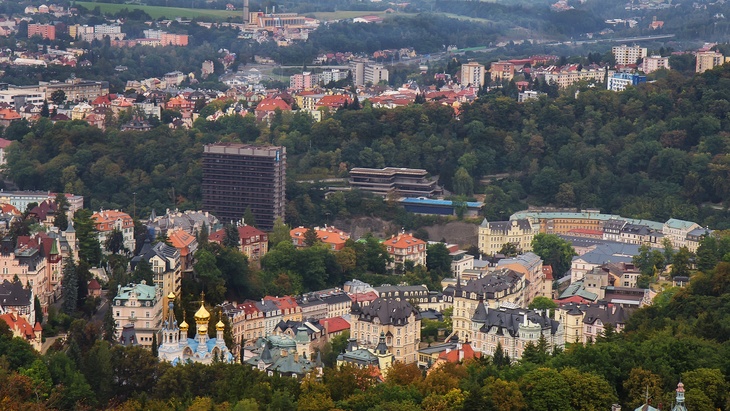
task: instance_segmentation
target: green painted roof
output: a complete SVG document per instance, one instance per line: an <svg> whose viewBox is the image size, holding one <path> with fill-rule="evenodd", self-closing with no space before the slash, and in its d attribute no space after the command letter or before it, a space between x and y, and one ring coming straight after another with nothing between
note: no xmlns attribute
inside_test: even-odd
<svg viewBox="0 0 730 411"><path fill-rule="evenodd" d="M121 287L117 295L113 300L128 300L131 296L132 292L136 294L138 300L154 300L156 297L156 286L152 285L138 284L131 284L125 287Z"/></svg>

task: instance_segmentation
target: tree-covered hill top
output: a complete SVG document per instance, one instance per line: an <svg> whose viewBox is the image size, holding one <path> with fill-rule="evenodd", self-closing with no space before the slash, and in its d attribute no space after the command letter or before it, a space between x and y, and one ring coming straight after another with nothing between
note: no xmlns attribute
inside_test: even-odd
<svg viewBox="0 0 730 411"><path fill-rule="evenodd" d="M379 167L388 166L425 168L454 193L468 196L480 191L487 194L487 217L503 218L526 204L599 209L629 217L648 218L661 221L670 217L693 220L717 229L730 227L724 207L730 196L729 118L730 67L722 67L688 79L673 72L665 79L620 93L586 87L577 95L571 91L554 98L519 104L505 91L483 95L475 103L462 105L456 118L452 107L431 103L390 110L374 109L365 103L361 109L341 110L314 124L305 113L275 115L270 125L255 123L252 117L228 116L216 122L198 120L192 130L171 130L163 126L144 133L111 131L102 132L78 121L53 124L44 120L30 127L18 122L4 130L3 137L19 142L10 148L6 175L22 188L75 192L91 199L91 207L130 208L135 191L139 210L162 209L175 205L194 208L200 204L200 160L203 144L221 140L281 144L287 147L290 180L313 175L343 175L350 167ZM319 223L326 210L332 220L349 209L345 199L335 195L336 205L326 203L320 190L308 190L306 186L291 184L288 193L293 208L308 208L306 219L290 223ZM510 172L513 177L484 187L478 183L485 175ZM173 204L172 188L177 196Z"/></svg>

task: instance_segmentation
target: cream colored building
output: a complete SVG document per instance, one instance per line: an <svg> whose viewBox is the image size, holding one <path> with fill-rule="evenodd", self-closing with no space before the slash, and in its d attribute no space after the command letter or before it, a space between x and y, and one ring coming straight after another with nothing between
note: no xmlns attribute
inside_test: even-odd
<svg viewBox="0 0 730 411"><path fill-rule="evenodd" d="M696 55L696 73L702 73L707 70L714 68L716 66L722 65L727 60L721 53L714 51L707 51L703 52L698 52Z"/></svg>
<svg viewBox="0 0 730 411"><path fill-rule="evenodd" d="M612 51L614 55L616 65L625 65L636 64L639 59L647 57L647 48L643 48L637 45L630 47L626 45L612 47Z"/></svg>
<svg viewBox="0 0 730 411"><path fill-rule="evenodd" d="M539 226L531 224L528 219L518 219L507 221L488 222L486 217L478 228L478 246L481 253L488 255L496 255L505 244L510 243L515 244L520 252L528 252L532 250L531 244L534 237L538 232Z"/></svg>
<svg viewBox="0 0 730 411"><path fill-rule="evenodd" d="M407 364L416 362L418 358L418 351L420 342L421 320L420 313L408 301L400 299L393 299L377 298L365 307L361 307L357 302L353 302L350 316L351 322L350 335L361 346L367 348L376 348L380 342L381 335L385 336L385 344L389 352L393 354L393 359Z"/></svg>
<svg viewBox="0 0 730 411"><path fill-rule="evenodd" d="M503 259L498 262L497 269L509 269L519 273L525 277L527 286L526 287L524 304L528 306L536 296L551 297L552 284L548 281L546 285L545 273L543 271L543 260L531 251L513 258Z"/></svg>
<svg viewBox="0 0 730 411"><path fill-rule="evenodd" d="M519 306L525 306L524 301L526 284L524 276L512 270L506 269L489 273L478 279L470 281L463 285L459 282L453 287L448 287L444 291L445 298L449 294L453 294L453 315L452 319L454 335L458 336L461 341L473 341L475 337L472 322L472 317L480 301L490 308L498 309L503 304Z"/></svg>
<svg viewBox="0 0 730 411"><path fill-rule="evenodd" d="M645 57L640 67L642 71L646 74L653 72L660 69L670 70L669 57L655 56L651 56L649 57Z"/></svg>
<svg viewBox="0 0 730 411"><path fill-rule="evenodd" d="M701 227L696 223L688 221L671 218L664 224L662 231L665 237L670 239L674 248L687 247L687 237L690 232Z"/></svg>
<svg viewBox="0 0 730 411"><path fill-rule="evenodd" d="M550 84L554 82L559 88L565 88L577 82L584 81L588 81L603 82L606 76L610 77L613 73L613 70L606 71L602 69L584 69L582 70L568 70L546 73L544 76L546 83Z"/></svg>
<svg viewBox="0 0 730 411"><path fill-rule="evenodd" d="M169 302L166 297L172 293L176 298L181 296L182 265L179 250L173 247L160 242L153 245L146 243L142 248L139 254L132 259L131 264L133 269L143 260L147 261L153 273L153 279L154 285L161 289L164 297L163 306L164 307L163 318L167 317L166 309Z"/></svg>
<svg viewBox="0 0 730 411"><path fill-rule="evenodd" d="M163 296L159 287L152 285L146 285L144 281L140 284L130 284L124 287L120 286L110 308L113 312L113 317L115 322L117 340L121 335L123 327L128 324L133 324L139 344L146 348L151 348L153 340L153 335L159 332L162 326Z"/></svg>
<svg viewBox="0 0 730 411"><path fill-rule="evenodd" d="M470 85L476 87L482 87L485 83L485 72L486 74L485 66L475 62L471 62L461 65L461 85Z"/></svg>

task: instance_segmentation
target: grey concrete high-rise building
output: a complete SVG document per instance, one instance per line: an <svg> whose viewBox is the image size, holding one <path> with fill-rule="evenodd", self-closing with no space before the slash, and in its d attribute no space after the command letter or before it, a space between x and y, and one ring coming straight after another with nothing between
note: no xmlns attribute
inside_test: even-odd
<svg viewBox="0 0 730 411"><path fill-rule="evenodd" d="M255 217L256 227L267 232L273 229L274 222L277 217L284 218L286 200L285 196L286 170L286 147L270 146L258 146L230 143L218 143L205 145L203 155L203 176L202 185L203 209L215 215L222 222L240 221L248 207Z"/></svg>

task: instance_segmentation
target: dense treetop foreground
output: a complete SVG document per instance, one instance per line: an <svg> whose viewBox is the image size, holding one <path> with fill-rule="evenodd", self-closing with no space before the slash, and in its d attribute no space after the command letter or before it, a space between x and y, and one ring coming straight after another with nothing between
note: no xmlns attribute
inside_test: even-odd
<svg viewBox="0 0 730 411"><path fill-rule="evenodd" d="M71 325L66 346L58 345L41 357L24 340L11 338L4 323L0 321L0 398L5 409L106 409L129 410L205 409L226 410L421 410L605 410L617 402L632 410L643 402L647 388L654 404L671 404L677 382L681 379L685 385L688 409L702 411L730 409L726 377L730 372L730 327L726 322L729 291L730 263L720 262L717 266L693 277L692 285L685 289L671 289L660 295L653 307L643 309L633 316L624 332L618 334L608 327L605 336L586 345L571 345L564 351L550 355L543 344L528 347L521 361L512 363L497 351L495 356L461 364L448 364L424 377L414 364L408 366L396 364L389 372L384 383L377 383L369 372L353 368L326 368L322 380L309 378L302 383L294 378L271 377L241 364L185 365L174 366L158 362L148 350L109 345L97 325L78 320ZM325 346L323 358L329 359L346 345L346 335Z"/></svg>

